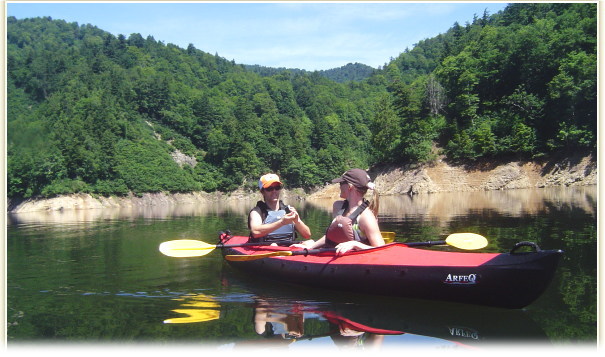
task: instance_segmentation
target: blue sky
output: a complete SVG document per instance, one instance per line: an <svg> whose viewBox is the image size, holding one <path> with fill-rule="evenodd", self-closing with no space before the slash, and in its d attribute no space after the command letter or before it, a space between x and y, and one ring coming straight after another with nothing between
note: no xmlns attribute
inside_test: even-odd
<svg viewBox="0 0 605 357"><path fill-rule="evenodd" d="M335 2L241 2L237 3L217 2L155 2L103 3L83 2L55 3L6 2L6 14L20 19L30 17L47 16L81 24L91 24L115 35L122 34L127 37L133 33L139 33L145 38L149 35L166 44L172 43L185 49L191 42L197 49L232 60L239 64L257 64L270 67L300 68L312 71L339 67L351 63L360 62L376 68L382 66L419 41L446 32L456 21L462 25L472 21L474 15L481 16L486 8L491 15L507 7L505 2Z"/></svg>

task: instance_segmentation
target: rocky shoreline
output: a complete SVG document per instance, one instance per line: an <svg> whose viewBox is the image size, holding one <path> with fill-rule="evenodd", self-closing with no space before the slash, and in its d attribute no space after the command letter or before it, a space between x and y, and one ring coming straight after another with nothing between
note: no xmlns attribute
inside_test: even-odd
<svg viewBox="0 0 605 357"><path fill-rule="evenodd" d="M552 187L557 186L577 186L596 185L598 180L596 152L587 154L528 161L505 161L495 162L486 160L465 165L452 165L443 160L438 160L430 164L417 166L412 164L405 167L388 167L376 168L370 171L380 195L391 195L406 194L410 195L445 192L463 192ZM309 196L309 198L337 198L339 193L335 184L323 188Z"/></svg>
<svg viewBox="0 0 605 357"><path fill-rule="evenodd" d="M403 167L386 166L373 169L369 172L374 179L378 192L382 195L395 195L406 194L411 195L444 192L478 191L565 186L597 185L597 161L596 152L584 155L580 155L529 161L492 162L488 161L478 162L468 165L451 165L442 159L426 165L410 165ZM241 200L260 199L260 193L240 189L230 193L213 193L199 192L170 194L166 193L148 193L140 196L132 195L124 197L102 197L85 194L75 194L49 198L33 198L17 202L8 200L7 209L9 213L116 208L146 207L215 202L221 200ZM308 193L298 189L292 190L284 190L283 198L288 200L321 199L337 199L339 194L338 186L330 184Z"/></svg>

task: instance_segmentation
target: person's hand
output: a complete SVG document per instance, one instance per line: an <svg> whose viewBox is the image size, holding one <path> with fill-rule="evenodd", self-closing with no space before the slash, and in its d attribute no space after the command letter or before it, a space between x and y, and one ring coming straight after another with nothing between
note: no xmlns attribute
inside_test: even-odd
<svg viewBox="0 0 605 357"><path fill-rule="evenodd" d="M306 240L301 243L297 243L290 245L290 247L303 248L308 248L306 249L312 248L315 242L313 239L310 239Z"/></svg>
<svg viewBox="0 0 605 357"><path fill-rule="evenodd" d="M295 211L287 214L282 217L282 221L284 225L290 224L294 224L298 221L299 217L297 212Z"/></svg>
<svg viewBox="0 0 605 357"><path fill-rule="evenodd" d="M315 242L313 239L310 239L303 241L302 245L303 245L308 248L312 248Z"/></svg>
<svg viewBox="0 0 605 357"><path fill-rule="evenodd" d="M289 246L291 247L304 248L310 249L308 248L312 248L315 243L316 242L312 239L308 239L300 243L296 243Z"/></svg>
<svg viewBox="0 0 605 357"><path fill-rule="evenodd" d="M358 250L364 248L356 241L349 241L338 244L335 248L336 248L336 255L339 256L344 254L349 251Z"/></svg>
<svg viewBox="0 0 605 357"><path fill-rule="evenodd" d="M294 213L295 214L297 218L296 217L296 221L294 221L294 223L298 223L300 220L300 216L297 211L293 206L288 206L290 213Z"/></svg>

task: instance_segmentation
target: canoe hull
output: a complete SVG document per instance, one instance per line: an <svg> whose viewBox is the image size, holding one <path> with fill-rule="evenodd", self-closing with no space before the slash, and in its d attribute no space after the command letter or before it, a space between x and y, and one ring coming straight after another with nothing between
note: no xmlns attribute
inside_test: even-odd
<svg viewBox="0 0 605 357"><path fill-rule="evenodd" d="M255 275L294 284L372 294L412 298L437 300L509 308L521 308L530 304L546 290L552 279L562 252L557 250L517 253L472 253L442 252L407 247L402 244L395 243L386 246L341 257L334 257L332 253L319 256L307 256L273 257L242 262L228 261L232 266ZM225 248L222 253L226 255L256 254L269 252L272 248L262 247L257 249L247 248ZM233 237L229 242L239 241L241 237ZM283 250L288 248L276 247L273 250Z"/></svg>

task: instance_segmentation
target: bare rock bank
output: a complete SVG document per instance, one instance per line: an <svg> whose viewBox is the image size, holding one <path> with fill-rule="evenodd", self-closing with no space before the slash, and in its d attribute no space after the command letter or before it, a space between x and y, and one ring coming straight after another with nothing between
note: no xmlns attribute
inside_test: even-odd
<svg viewBox="0 0 605 357"><path fill-rule="evenodd" d="M597 185L597 161L596 154L587 154L570 157L555 157L550 159L527 161L490 162L486 161L465 165L453 166L442 160L426 165L410 165L403 167L386 166L369 170L378 191L381 195L422 194L444 192L460 192L549 187L554 186L570 186ZM326 186L310 195L310 199L338 198L339 194L339 187L335 184Z"/></svg>
<svg viewBox="0 0 605 357"><path fill-rule="evenodd" d="M477 191L564 186L597 185L597 166L596 153L571 157L554 158L547 160L537 161L481 162L470 165L453 166L442 160L430 164L417 166L411 165L403 167L386 166L373 169L370 173L381 195L420 194L443 192ZM85 194L75 194L49 198L35 198L17 202L8 202L8 211L13 213L47 211L142 207L203 203L221 200L253 200L262 198L258 192L241 189L227 194L199 192L170 194L166 193L149 193L138 196L132 195L124 197L102 197ZM339 195L338 185L331 184L322 187L310 194L306 194L299 189L283 191L282 197L288 201L306 199L336 199Z"/></svg>
<svg viewBox="0 0 605 357"><path fill-rule="evenodd" d="M257 200L262 198L258 192L247 191L243 189L239 189L227 194L218 192L214 193L199 192L183 193L146 193L140 196L130 195L123 197L109 197L93 196L85 193L65 195L49 198L33 198L17 202L8 201L7 210L11 213L17 213L47 211L80 210L114 208L138 208L163 206L167 207L181 205L222 201ZM290 201L303 199L302 191L298 190L289 191L284 189L283 197Z"/></svg>

